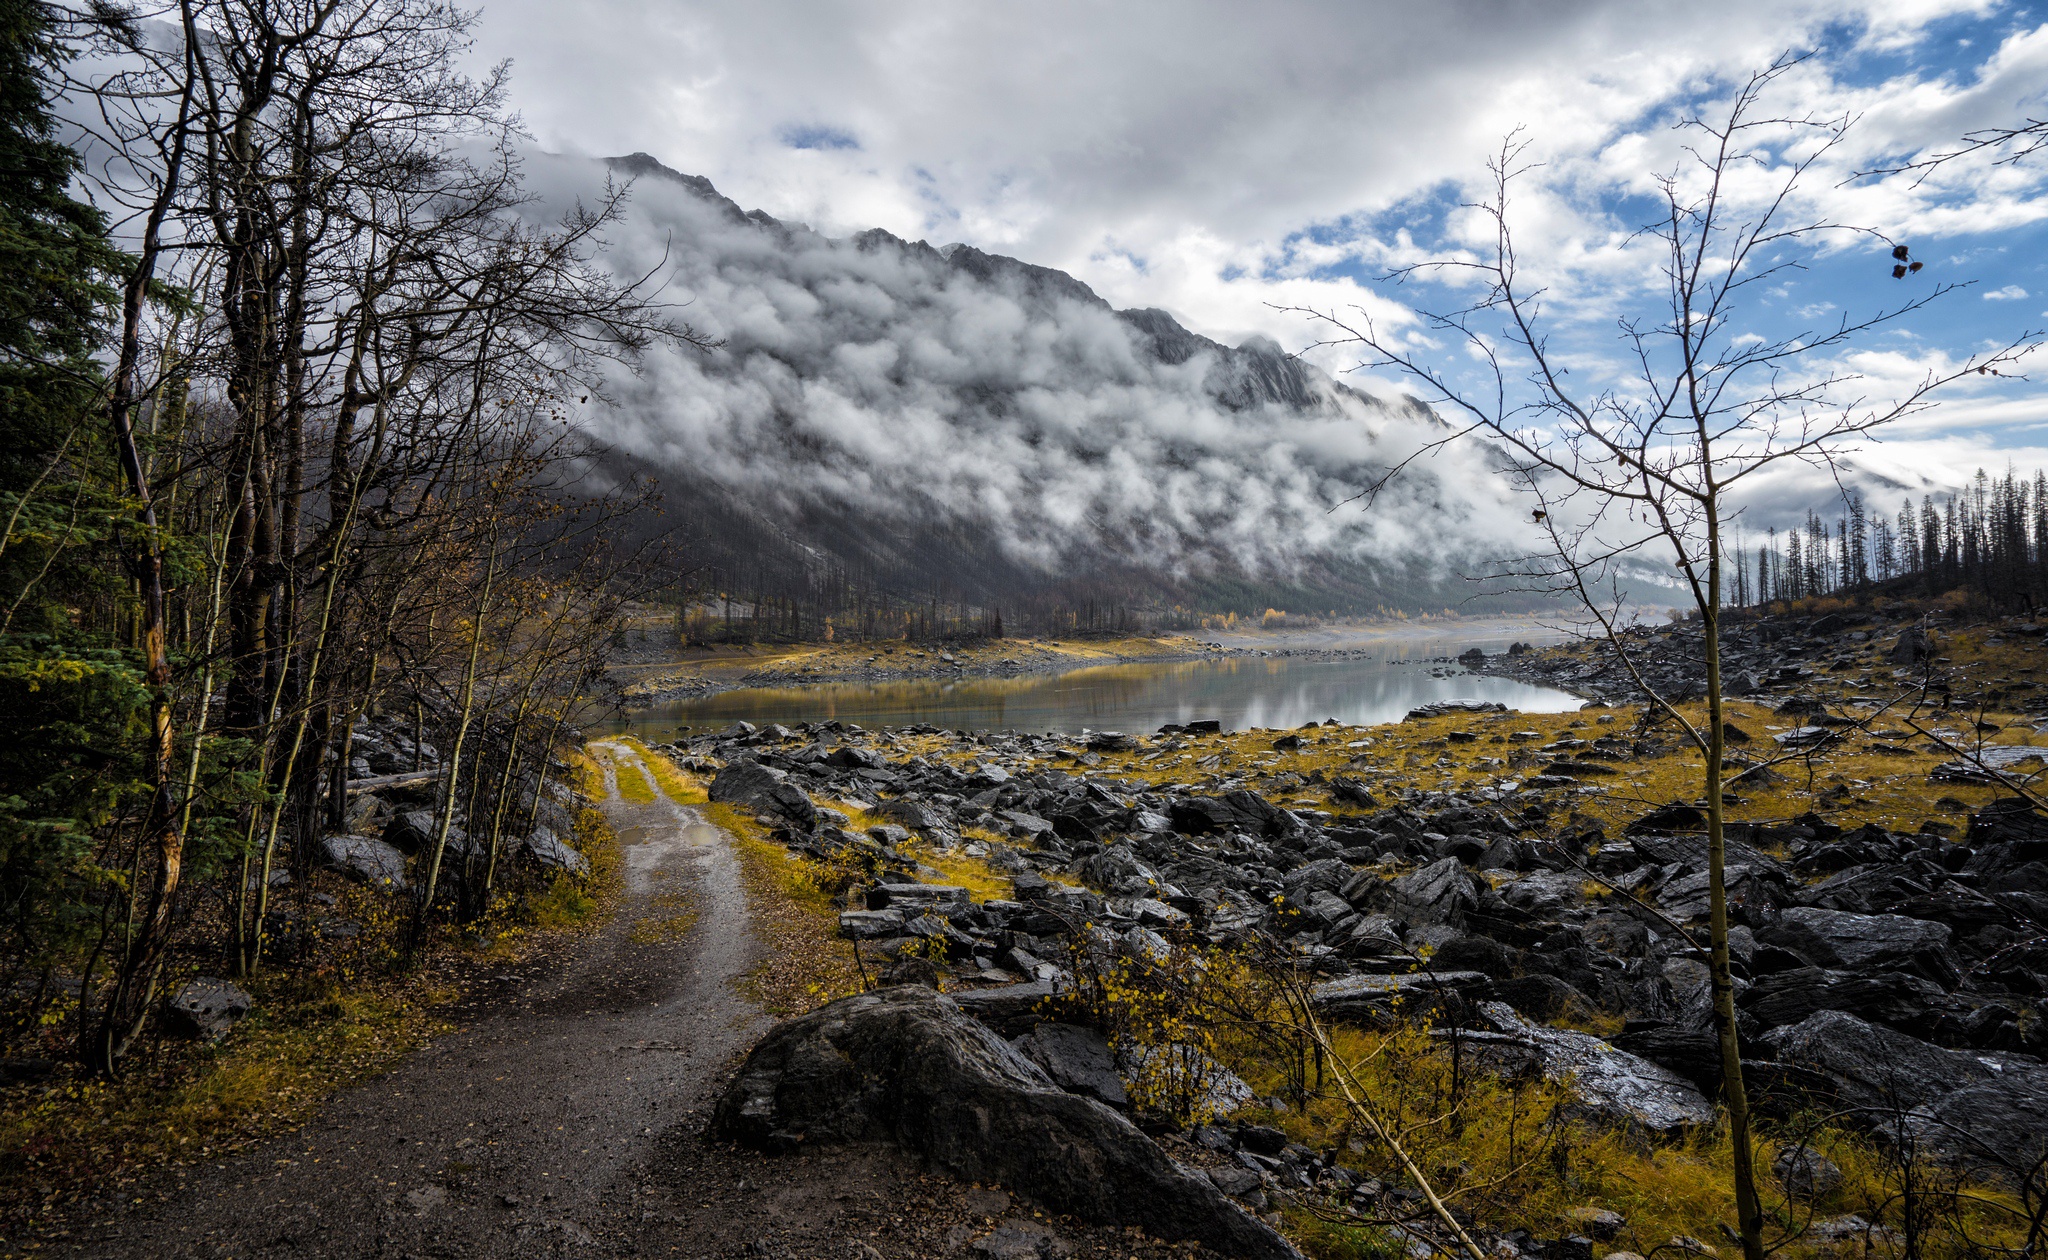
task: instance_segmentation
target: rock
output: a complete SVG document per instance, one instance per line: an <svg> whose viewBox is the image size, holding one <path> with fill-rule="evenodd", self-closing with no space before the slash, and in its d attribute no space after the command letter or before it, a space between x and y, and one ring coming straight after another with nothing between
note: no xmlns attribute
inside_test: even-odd
<svg viewBox="0 0 2048 1260"><path fill-rule="evenodd" d="M384 843L407 855L414 855L430 848L437 830L437 820L434 811L421 809L398 812L386 825L381 836Z"/></svg>
<svg viewBox="0 0 2048 1260"><path fill-rule="evenodd" d="M1840 1103L1877 1112L1901 1112L1945 1098L1963 1088L1988 1083L2000 1073L1978 1056L1944 1049L1901 1032L1873 1024L1841 1011L1821 1011L1794 1025L1770 1030L1762 1039L1774 1049L1777 1059L1810 1068L1829 1080Z"/></svg>
<svg viewBox="0 0 2048 1260"><path fill-rule="evenodd" d="M253 1006L253 999L245 990L224 980L210 977L199 977L181 986L169 1000L166 1009L166 1028L175 1035L210 1041L220 1040Z"/></svg>
<svg viewBox="0 0 2048 1260"><path fill-rule="evenodd" d="M536 828L523 842L524 851L543 869L578 876L588 875L590 869L588 860L583 854L560 839L553 829L543 826Z"/></svg>
<svg viewBox="0 0 2048 1260"><path fill-rule="evenodd" d="M883 969L878 977L878 987L905 985L921 986L936 991L941 987L939 974L933 963L923 957L905 956L896 959Z"/></svg>
<svg viewBox="0 0 2048 1260"><path fill-rule="evenodd" d="M1713 1122L1713 1104L1687 1081L1661 1066L1621 1050L1589 1034L1542 1027L1525 1020L1504 1003L1484 1001L1479 1008L1496 1032L1466 1032L1461 1035L1476 1042L1483 1055L1487 1042L1528 1052L1541 1075L1552 1080L1569 1080L1580 1108L1603 1122L1669 1135Z"/></svg>
<svg viewBox="0 0 2048 1260"><path fill-rule="evenodd" d="M960 1010L1006 1037L1014 1037L1027 1033L1038 1024L1053 1018L1054 999L1063 991L1050 981L1035 981L1027 983L967 991L951 995Z"/></svg>
<svg viewBox="0 0 2048 1260"><path fill-rule="evenodd" d="M930 805L909 797L900 797L883 802L877 811L882 817L918 833L927 834L948 828L947 820Z"/></svg>
<svg viewBox="0 0 2048 1260"><path fill-rule="evenodd" d="M1129 1097L1117 1074L1114 1056L1101 1034L1093 1029L1065 1023L1042 1023L1012 1043L1065 1091L1092 1097L1119 1109L1129 1107Z"/></svg>
<svg viewBox="0 0 2048 1260"><path fill-rule="evenodd" d="M844 998L774 1028L753 1050L716 1108L712 1129L717 1136L768 1151L785 1151L883 1137L969 1181L998 1182L1056 1212L1170 1239L1193 1239L1231 1256L1297 1260L1299 1253L1272 1230L1234 1205L1210 1181L1177 1165L1125 1118L1100 1102L1061 1091L1044 1071L959 1009L951 999L923 988L897 987Z"/></svg>
<svg viewBox="0 0 2048 1260"><path fill-rule="evenodd" d="M1818 1152L1802 1144L1794 1144L1782 1148L1773 1164L1773 1173L1790 1198L1809 1202L1827 1195L1841 1184L1843 1175L1839 1167Z"/></svg>
<svg viewBox="0 0 2048 1260"><path fill-rule="evenodd" d="M1429 704L1410 710L1404 717L1403 721L1412 721L1457 714L1480 714L1503 713L1509 711L1504 704L1480 701L1475 699L1452 699Z"/></svg>
<svg viewBox="0 0 2048 1260"><path fill-rule="evenodd" d="M378 839L365 836L341 835L322 838L322 850L326 864L380 891L397 892L406 890L405 857L397 848Z"/></svg>
<svg viewBox="0 0 2048 1260"><path fill-rule="evenodd" d="M886 939L904 935L906 919L902 910L889 908L878 910L850 910L841 913L838 920L840 934L847 939L858 941Z"/></svg>
<svg viewBox="0 0 2048 1260"><path fill-rule="evenodd" d="M1472 668L1484 666L1486 655L1483 650L1477 647L1471 647L1456 658L1459 664Z"/></svg>
<svg viewBox="0 0 2048 1260"><path fill-rule="evenodd" d="M1462 863L1456 857L1445 857L1386 885L1389 913L1411 926L1442 923L1457 924L1478 905L1478 890Z"/></svg>
<svg viewBox="0 0 2048 1260"><path fill-rule="evenodd" d="M1919 977L1896 971L1863 975L1820 968L1795 968L1763 977L1738 995L1739 1012L1747 1023L1761 1030L1796 1024L1821 1011L1847 1012L1869 1021L1904 1028L1929 1026L1949 1003L1939 987Z"/></svg>
<svg viewBox="0 0 2048 1260"><path fill-rule="evenodd" d="M1895 665L1911 666L1926 660L1932 653L1931 645L1925 633L1916 627L1907 629L1900 634L1889 651L1889 660Z"/></svg>
<svg viewBox="0 0 2048 1260"><path fill-rule="evenodd" d="M1309 994L1314 1005L1332 1016L1377 1023L1383 1023L1398 1010L1409 1015L1420 1009L1452 1008L1491 990L1491 979L1483 972L1466 970L1382 974L1362 973L1318 983Z"/></svg>
<svg viewBox="0 0 2048 1260"><path fill-rule="evenodd" d="M815 823L815 806L803 791L787 782L785 772L750 761L734 762L718 773L711 783L708 793L710 801L742 806L758 813L781 817L805 831Z"/></svg>
<svg viewBox="0 0 2048 1260"><path fill-rule="evenodd" d="M1601 1241L1610 1241L1617 1236L1626 1225L1626 1218L1615 1211L1589 1206L1571 1208L1566 1214L1567 1218L1583 1228L1591 1238Z"/></svg>
<svg viewBox="0 0 2048 1260"><path fill-rule="evenodd" d="M907 915L937 907L947 913L966 909L971 903L970 891L963 886L895 882L884 882L868 890L865 898L870 911L894 908Z"/></svg>
<svg viewBox="0 0 2048 1260"><path fill-rule="evenodd" d="M1855 971L1902 971L1921 977L1949 990L1960 982L1960 970L1949 948L1952 930L1944 924L1893 914L1858 914L1820 908L1796 907L1784 910L1776 924L1758 935L1759 942L1784 948L1817 966Z"/></svg>

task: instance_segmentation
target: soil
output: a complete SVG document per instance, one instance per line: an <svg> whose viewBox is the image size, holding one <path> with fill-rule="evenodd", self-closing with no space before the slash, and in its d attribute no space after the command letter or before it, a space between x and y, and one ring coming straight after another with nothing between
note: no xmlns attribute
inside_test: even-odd
<svg viewBox="0 0 2048 1260"><path fill-rule="evenodd" d="M605 807L626 849L627 889L611 922L576 949L499 982L468 1009L465 1025L381 1077L336 1093L309 1123L212 1165L178 1169L121 1196L76 1202L5 1251L38 1256L245 1258L655 1256L856 1257L1190 1254L1123 1233L1042 1218L998 1189L963 1185L886 1146L860 1146L777 1160L707 1141L703 1126L728 1075L770 1020L739 996L734 984L760 959L737 859L724 832L663 796L649 777L652 804L628 802L609 781ZM670 921L680 893L696 913L681 941L650 940L644 924ZM622 772L646 774L629 748L612 750Z"/></svg>

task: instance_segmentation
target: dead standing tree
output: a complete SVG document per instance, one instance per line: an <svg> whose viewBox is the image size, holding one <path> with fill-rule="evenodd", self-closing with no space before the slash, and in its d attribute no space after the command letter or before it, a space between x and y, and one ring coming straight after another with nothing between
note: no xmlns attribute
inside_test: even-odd
<svg viewBox="0 0 2048 1260"><path fill-rule="evenodd" d="M1397 270L1391 280L1436 276L1477 285L1479 299L1447 313L1423 313L1429 331L1461 343L1480 367L1470 384L1423 359L1432 341L1380 329L1368 317L1302 310L1338 333L1322 345L1361 347L1371 355L1363 367L1396 368L1420 383L1429 401L1458 418L1454 435L1418 454L1470 435L1489 444L1512 480L1530 495L1543 548L1504 567L1527 587L1574 598L1586 609L1650 704L1670 715L1702 756L1710 886L1710 971L1724 1095L1734 1149L1734 1188L1745 1260L1766 1256L1729 960L1723 796L1724 724L1719 635L1734 497L1766 467L1795 460L1826 468L1856 440L1926 409L1941 386L2013 363L2039 344L2032 332L1961 363L1936 367L1891 398L1873 401L1840 358L1853 342L1954 289L1945 285L1863 318L1842 317L1831 327L1764 337L1743 318L1749 299L1822 248L1880 234L1846 227L1812 213L1799 193L1802 181L1842 139L1851 119L1773 116L1764 103L1770 86L1797 62L1789 56L1742 84L1718 120L1687 119L1689 141L1677 166L1658 180L1660 214L1618 248L1654 244L1664 285L1654 322L1623 318L1618 327L1630 361L1627 385L1583 390L1550 343L1542 286L1530 282L1519 265L1509 211L1513 186L1535 168L1524 159L1528 143L1512 136L1492 163L1490 197L1469 207L1492 231L1484 253ZM1621 581L1628 565L1670 563L1693 601L1706 675L1706 721L1691 720L1648 681L1631 649Z"/></svg>

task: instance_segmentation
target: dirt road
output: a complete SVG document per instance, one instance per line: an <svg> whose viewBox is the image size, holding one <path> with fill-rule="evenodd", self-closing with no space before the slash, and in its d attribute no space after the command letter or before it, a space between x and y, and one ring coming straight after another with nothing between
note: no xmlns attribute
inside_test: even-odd
<svg viewBox="0 0 2048 1260"><path fill-rule="evenodd" d="M633 750L607 744L609 813L624 846L627 880L620 911L567 965L544 977L508 976L477 1022L412 1056L391 1073L335 1095L305 1128L122 1204L97 1203L66 1238L46 1241L44 1254L108 1257L521 1257L631 1254L638 1249L665 1141L701 1130L705 1093L723 1067L766 1026L767 1020L735 994L732 983L755 959L738 861L722 832L660 794ZM653 804L634 804L618 793L617 774L646 777ZM686 893L695 924L675 937L678 891Z"/></svg>

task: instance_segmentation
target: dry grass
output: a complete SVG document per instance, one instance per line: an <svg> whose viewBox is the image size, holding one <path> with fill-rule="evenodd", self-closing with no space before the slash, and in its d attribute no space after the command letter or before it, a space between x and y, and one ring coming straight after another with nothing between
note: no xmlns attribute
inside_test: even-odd
<svg viewBox="0 0 2048 1260"><path fill-rule="evenodd" d="M838 938L837 910L821 882L824 872L772 841L752 816L721 803L705 806L706 817L732 835L748 892L751 926L765 956L743 981L744 995L772 1014L789 1018L865 988L852 944Z"/></svg>

